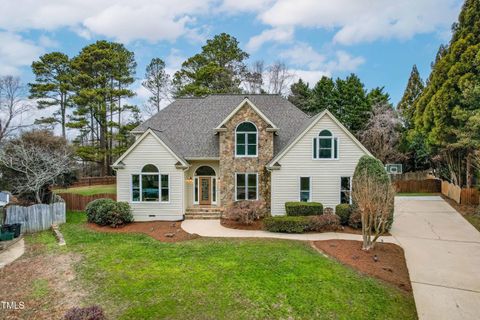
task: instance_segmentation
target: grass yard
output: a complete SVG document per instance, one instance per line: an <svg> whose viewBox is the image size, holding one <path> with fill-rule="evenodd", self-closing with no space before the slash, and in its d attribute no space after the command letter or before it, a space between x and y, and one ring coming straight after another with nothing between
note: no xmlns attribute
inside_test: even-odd
<svg viewBox="0 0 480 320"><path fill-rule="evenodd" d="M412 296L372 278L360 275L351 269L321 255L310 247L308 243L294 241L257 239L209 239L203 238L179 243L162 243L145 235L95 232L84 227L85 215L80 213L68 213L67 223L60 227L68 245L59 248L50 232L41 233L27 238L29 245L46 247L50 254L72 254L81 256L80 263L75 263L75 272L87 294L82 300L82 305L99 304L111 319L340 319L417 319ZM45 292L44 283L34 283L36 295Z"/></svg>
<svg viewBox="0 0 480 320"><path fill-rule="evenodd" d="M68 193L79 194L85 196L95 195L98 194L116 194L116 185L114 184L112 185L97 185L89 186L77 187L62 189L55 189L56 194L57 193Z"/></svg>
<svg viewBox="0 0 480 320"><path fill-rule="evenodd" d="M437 196L441 194L437 193L426 193L419 192L415 193L398 193L395 195L400 196Z"/></svg>

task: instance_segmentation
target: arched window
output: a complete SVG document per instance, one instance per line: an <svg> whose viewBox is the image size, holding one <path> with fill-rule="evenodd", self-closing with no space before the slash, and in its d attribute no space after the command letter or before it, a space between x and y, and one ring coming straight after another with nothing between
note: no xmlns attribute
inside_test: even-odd
<svg viewBox="0 0 480 320"><path fill-rule="evenodd" d="M243 157L257 157L258 141L258 136L257 127L253 123L249 122L243 122L237 126L236 131L236 156Z"/></svg>
<svg viewBox="0 0 480 320"><path fill-rule="evenodd" d="M317 138L316 136L313 140L313 159L338 159L338 138L333 135L331 131L327 130L321 130Z"/></svg>
<svg viewBox="0 0 480 320"><path fill-rule="evenodd" d="M169 174L160 174L158 168L152 164L147 164L142 169L140 174L132 174L132 202L169 202Z"/></svg>
<svg viewBox="0 0 480 320"><path fill-rule="evenodd" d="M216 174L214 170L214 169L209 166L201 166L197 168L195 172L195 175L200 176L215 176Z"/></svg>

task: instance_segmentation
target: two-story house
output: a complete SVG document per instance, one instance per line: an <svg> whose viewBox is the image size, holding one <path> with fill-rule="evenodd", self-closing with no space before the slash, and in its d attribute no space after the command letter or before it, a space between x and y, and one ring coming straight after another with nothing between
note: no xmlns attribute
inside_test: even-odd
<svg viewBox="0 0 480 320"><path fill-rule="evenodd" d="M135 221L156 220L178 220L199 215L217 217L223 209L233 202L243 200L260 200L271 210L272 215L285 215L284 203L288 201L319 201L326 207L333 207L342 202L350 202L351 177L359 158L370 152L327 110L311 118L281 96L275 95L212 95L201 98L190 98L178 99L136 128L132 132L136 137L136 142L112 165L117 174L117 200L131 203Z"/></svg>

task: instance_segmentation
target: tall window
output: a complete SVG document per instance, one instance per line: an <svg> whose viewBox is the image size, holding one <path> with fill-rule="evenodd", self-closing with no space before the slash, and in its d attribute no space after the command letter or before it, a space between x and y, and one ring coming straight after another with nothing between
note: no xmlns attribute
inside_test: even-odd
<svg viewBox="0 0 480 320"><path fill-rule="evenodd" d="M328 130L322 130L317 137L313 138L313 159L338 159L338 138L333 136L333 134Z"/></svg>
<svg viewBox="0 0 480 320"><path fill-rule="evenodd" d="M311 200L311 178L309 177L300 177L300 186L299 195L300 201L305 202L310 202Z"/></svg>
<svg viewBox="0 0 480 320"><path fill-rule="evenodd" d="M258 188L257 173L236 173L236 200L258 200Z"/></svg>
<svg viewBox="0 0 480 320"><path fill-rule="evenodd" d="M158 168L151 164L143 166L141 173L132 175L132 202L169 202L169 176L165 174L159 174Z"/></svg>
<svg viewBox="0 0 480 320"><path fill-rule="evenodd" d="M351 177L341 177L340 199L340 202L350 204L351 202Z"/></svg>
<svg viewBox="0 0 480 320"><path fill-rule="evenodd" d="M236 156L245 157L257 157L257 128L253 123L249 122L244 122L237 126L236 133Z"/></svg>

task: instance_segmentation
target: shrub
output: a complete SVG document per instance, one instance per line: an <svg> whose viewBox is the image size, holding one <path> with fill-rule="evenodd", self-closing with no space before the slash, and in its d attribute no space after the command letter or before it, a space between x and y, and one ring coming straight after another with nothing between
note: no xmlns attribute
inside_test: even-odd
<svg viewBox="0 0 480 320"><path fill-rule="evenodd" d="M359 211L355 210L353 210L349 218L348 225L349 226L355 229L361 229L361 215Z"/></svg>
<svg viewBox="0 0 480 320"><path fill-rule="evenodd" d="M133 221L133 217L130 206L127 202L117 202L111 199L104 198L100 199L97 199L91 202L87 205L86 210L87 217L89 222L92 222L102 226L108 225L112 227L116 227L123 224L129 223Z"/></svg>
<svg viewBox="0 0 480 320"><path fill-rule="evenodd" d="M340 217L335 214L324 214L322 215L309 217L309 221L308 230L311 231L323 232L328 231L337 231L340 227Z"/></svg>
<svg viewBox="0 0 480 320"><path fill-rule="evenodd" d="M263 218L267 216L268 212L264 205L261 201L238 201L233 203L229 206L225 212L225 218L228 219L233 220L245 225L251 225L255 221Z"/></svg>
<svg viewBox="0 0 480 320"><path fill-rule="evenodd" d="M107 319L103 312L103 310L98 306L93 306L82 308L75 307L68 310L64 317L64 320L105 320Z"/></svg>
<svg viewBox="0 0 480 320"><path fill-rule="evenodd" d="M300 216L317 215L321 215L323 212L323 206L321 203L315 202L286 202L285 205L286 212L288 216Z"/></svg>
<svg viewBox="0 0 480 320"><path fill-rule="evenodd" d="M340 218L340 222L342 225L346 225L349 223L349 219L351 215L352 211L351 205L349 204L343 203L345 204L338 204L336 207L335 212Z"/></svg>
<svg viewBox="0 0 480 320"><path fill-rule="evenodd" d="M276 216L274 217L269 217L264 219L263 224L264 222L264 227L267 231L274 232L297 233L302 233L308 230L309 225L309 221L308 217L302 216Z"/></svg>

